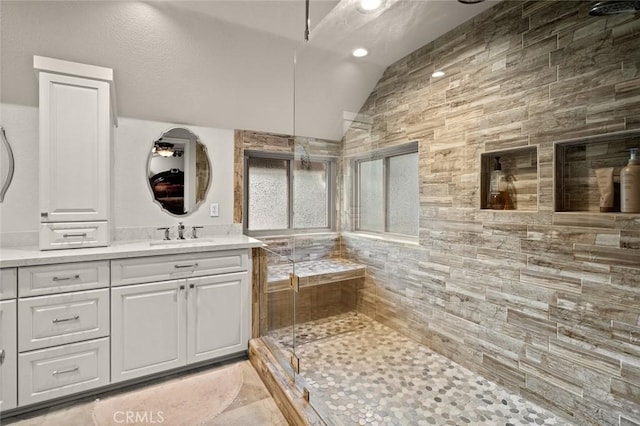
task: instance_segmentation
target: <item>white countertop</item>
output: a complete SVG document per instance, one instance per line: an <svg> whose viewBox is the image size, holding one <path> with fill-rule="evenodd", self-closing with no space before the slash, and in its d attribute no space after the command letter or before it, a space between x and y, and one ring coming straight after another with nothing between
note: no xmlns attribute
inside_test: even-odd
<svg viewBox="0 0 640 426"><path fill-rule="evenodd" d="M0 248L0 268L28 266L57 263L85 261L139 257L169 254L194 253L201 252L261 247L265 245L260 241L242 234L232 234L202 238L202 241L189 239L179 243L170 241L165 244L161 241L115 241L109 247L81 248L42 251L35 247L20 247Z"/></svg>

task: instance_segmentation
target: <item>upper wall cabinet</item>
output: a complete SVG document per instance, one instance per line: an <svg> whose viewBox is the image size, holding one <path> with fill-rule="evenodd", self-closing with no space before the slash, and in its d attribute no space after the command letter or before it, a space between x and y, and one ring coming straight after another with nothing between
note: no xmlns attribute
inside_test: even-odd
<svg viewBox="0 0 640 426"><path fill-rule="evenodd" d="M39 139L40 143L39 196L41 225L40 234L40 246L41 250L104 246L109 244L110 193L111 169L110 165L111 143L113 128L116 123L113 73L112 69L42 57L34 55L34 67L38 73L39 87Z"/></svg>

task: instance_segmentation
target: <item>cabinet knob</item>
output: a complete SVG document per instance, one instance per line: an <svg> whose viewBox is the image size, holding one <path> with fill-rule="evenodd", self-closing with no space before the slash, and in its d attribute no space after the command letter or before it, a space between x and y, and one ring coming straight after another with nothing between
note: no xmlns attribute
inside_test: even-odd
<svg viewBox="0 0 640 426"><path fill-rule="evenodd" d="M190 290L191 289L195 288L195 283L194 285L193 283L189 285Z"/></svg>
<svg viewBox="0 0 640 426"><path fill-rule="evenodd" d="M0 349L0 365L2 365L4 363L5 359L5 351L4 349Z"/></svg>
<svg viewBox="0 0 640 426"><path fill-rule="evenodd" d="M185 290L185 285L180 285L179 288L181 290Z"/></svg>
<svg viewBox="0 0 640 426"><path fill-rule="evenodd" d="M41 218L47 218L48 216L48 212L41 212L40 214Z"/></svg>

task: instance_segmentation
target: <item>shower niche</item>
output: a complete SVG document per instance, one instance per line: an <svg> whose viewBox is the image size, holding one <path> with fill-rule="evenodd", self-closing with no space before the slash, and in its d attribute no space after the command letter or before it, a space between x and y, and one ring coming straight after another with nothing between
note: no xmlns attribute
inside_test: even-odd
<svg viewBox="0 0 640 426"><path fill-rule="evenodd" d="M640 131L635 130L603 134L565 140L555 142L554 147L555 169L555 212L581 212L609 214L609 212L620 212L620 171L628 164L630 148L640 148ZM600 202L600 194L596 174L596 169L613 168L613 206L608 213L601 209Z"/></svg>
<svg viewBox="0 0 640 426"><path fill-rule="evenodd" d="M480 208L488 210L527 211L536 211L538 203L538 150L536 145L524 147L481 153L481 173L480 179L481 197Z"/></svg>

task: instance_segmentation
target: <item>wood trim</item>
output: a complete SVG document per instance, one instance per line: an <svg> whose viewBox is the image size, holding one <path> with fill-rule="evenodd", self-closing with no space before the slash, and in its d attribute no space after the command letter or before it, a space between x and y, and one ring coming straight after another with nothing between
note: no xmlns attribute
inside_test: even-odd
<svg viewBox="0 0 640 426"><path fill-rule="evenodd" d="M267 251L263 249L260 249L260 277L261 277L258 297L259 297L260 312L259 313L259 336L266 336L268 332L268 311L269 313L268 304L267 285L268 276Z"/></svg>
<svg viewBox="0 0 640 426"><path fill-rule="evenodd" d="M249 343L249 359L261 378L263 382L271 394L275 402L290 425L307 425L320 426L325 424L309 403L304 400L301 390L298 389L293 381L282 368L261 338L257 339L252 339Z"/></svg>
<svg viewBox="0 0 640 426"><path fill-rule="evenodd" d="M268 330L268 303L266 290L267 286L267 252L261 248L252 248L252 324L251 328L252 332L252 338L258 338L267 334Z"/></svg>
<svg viewBox="0 0 640 426"><path fill-rule="evenodd" d="M240 130L235 130L234 134L234 200L233 223L243 223L243 198L244 164L244 131Z"/></svg>
<svg viewBox="0 0 640 426"><path fill-rule="evenodd" d="M261 282L262 273L261 264L261 248L252 248L252 281L251 279L252 287L252 314L251 337L254 338L260 337L260 322L261 318L260 313L260 291L262 287Z"/></svg>

